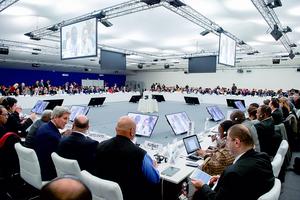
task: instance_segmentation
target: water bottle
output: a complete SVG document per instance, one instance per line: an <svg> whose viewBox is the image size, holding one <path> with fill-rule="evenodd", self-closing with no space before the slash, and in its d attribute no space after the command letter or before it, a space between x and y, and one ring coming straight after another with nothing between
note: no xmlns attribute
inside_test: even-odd
<svg viewBox="0 0 300 200"><path fill-rule="evenodd" d="M188 135L193 135L194 133L194 121L189 121L188 127L188 131L187 135L190 136Z"/></svg>
<svg viewBox="0 0 300 200"><path fill-rule="evenodd" d="M209 118L206 118L204 126L204 131L205 133L209 132Z"/></svg>

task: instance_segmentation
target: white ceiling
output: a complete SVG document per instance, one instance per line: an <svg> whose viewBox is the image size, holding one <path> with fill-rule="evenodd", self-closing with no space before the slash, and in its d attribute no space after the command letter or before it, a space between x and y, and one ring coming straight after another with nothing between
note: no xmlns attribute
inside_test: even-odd
<svg viewBox="0 0 300 200"><path fill-rule="evenodd" d="M21 0L0 13L0 39L22 42L21 47L11 47L9 55L0 55L0 65L8 65L9 60L14 60L18 62L37 63L46 63L48 67L56 69L55 65L64 64L70 66L80 66L86 68L91 68L92 72L99 69L98 59L80 59L65 61L60 61L59 48L60 44L57 42L51 42L43 40L37 41L31 40L23 34L34 30L58 23L68 19L72 18L124 2L124 0L84 0ZM188 54L197 53L205 51L218 51L218 37L212 33L205 36L199 34L203 29L197 25L163 7L159 7L152 9L115 18L109 20L114 25L111 27L106 27L99 23L98 38L98 44L158 55L182 54ZM269 34L270 30L267 24L251 2L251 0L181 0L220 26L225 30L233 34L260 52L262 57L280 52L287 55L287 53L280 41L275 41L273 37ZM282 0L283 6L274 9L282 25L291 27L293 32L287 34L291 42L300 46L300 0ZM186 67L186 60L178 59L173 60L159 61L160 64L152 65L150 61L144 69L162 68L164 63L171 64L171 67L182 68ZM49 46L54 48L47 48L47 51L40 52L40 55L31 55L32 47L23 49L28 45L24 43L30 43ZM137 63L141 62L145 59L138 56L128 56L128 69L137 69ZM295 65L299 64L297 57L290 64ZM300 51L298 46L294 51ZM269 58L268 62L272 62Z"/></svg>

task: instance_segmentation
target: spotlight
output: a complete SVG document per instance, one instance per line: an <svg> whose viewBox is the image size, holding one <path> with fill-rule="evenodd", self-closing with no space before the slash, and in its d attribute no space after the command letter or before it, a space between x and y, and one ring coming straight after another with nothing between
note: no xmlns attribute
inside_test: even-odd
<svg viewBox="0 0 300 200"><path fill-rule="evenodd" d="M139 63L137 67L140 69L144 68L143 67L143 64L141 63Z"/></svg>
<svg viewBox="0 0 300 200"><path fill-rule="evenodd" d="M186 4L185 4L179 0L169 0L169 4L177 8L177 7L186 6Z"/></svg>
<svg viewBox="0 0 300 200"><path fill-rule="evenodd" d="M47 28L47 30L54 31L52 32L58 31L58 25L54 25L51 27Z"/></svg>
<svg viewBox="0 0 300 200"><path fill-rule="evenodd" d="M143 2L147 4L148 5L152 5L160 3L161 0L141 0L141 2Z"/></svg>
<svg viewBox="0 0 300 200"><path fill-rule="evenodd" d="M219 33L223 33L224 31L222 27L219 27L216 31Z"/></svg>
<svg viewBox="0 0 300 200"><path fill-rule="evenodd" d="M267 6L272 9L277 7L281 7L282 5L281 0L268 0L267 2Z"/></svg>
<svg viewBox="0 0 300 200"><path fill-rule="evenodd" d="M240 45L245 45L246 43L242 40L237 43Z"/></svg>
<svg viewBox="0 0 300 200"><path fill-rule="evenodd" d="M277 26L275 23L274 28L271 32L270 34L271 34L276 41L280 39L282 36L283 35L281 31L278 30L278 24Z"/></svg>
<svg viewBox="0 0 300 200"><path fill-rule="evenodd" d="M292 59L296 56L295 55L292 50L291 50L289 54L290 59Z"/></svg>
<svg viewBox="0 0 300 200"><path fill-rule="evenodd" d="M292 32L292 29L288 26L281 31L284 33Z"/></svg>
<svg viewBox="0 0 300 200"><path fill-rule="evenodd" d="M102 11L99 13L94 15L95 18L97 19L101 19L105 17L106 17L106 13L103 11Z"/></svg>
<svg viewBox="0 0 300 200"><path fill-rule="evenodd" d="M30 37L30 39L38 41L42 39L41 38L34 35Z"/></svg>
<svg viewBox="0 0 300 200"><path fill-rule="evenodd" d="M201 32L200 35L204 36L208 34L209 32L210 34L210 30L205 30Z"/></svg>
<svg viewBox="0 0 300 200"><path fill-rule="evenodd" d="M167 69L171 68L170 67L170 65L166 63L165 65L164 63L164 68Z"/></svg>
<svg viewBox="0 0 300 200"><path fill-rule="evenodd" d="M103 25L107 27L111 27L113 24L107 20L105 19L103 19L99 21L103 24Z"/></svg>
<svg viewBox="0 0 300 200"><path fill-rule="evenodd" d="M291 47L296 47L298 46L294 43L288 45Z"/></svg>

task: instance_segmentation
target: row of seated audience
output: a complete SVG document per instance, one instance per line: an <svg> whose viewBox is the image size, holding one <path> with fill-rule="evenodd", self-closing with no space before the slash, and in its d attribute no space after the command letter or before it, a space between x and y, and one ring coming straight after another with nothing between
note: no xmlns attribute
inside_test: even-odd
<svg viewBox="0 0 300 200"><path fill-rule="evenodd" d="M51 152L56 152L63 157L77 160L82 170L87 170L96 176L117 182L120 186L125 200L144 199L159 199L159 189L158 184L160 180L159 174L156 168L156 164L144 150L135 145L132 141L135 137L136 125L132 119L126 116L120 118L116 126L116 136L99 144L85 135L90 125L87 116L80 115L75 118L71 132L62 136L59 130L64 128L68 121L70 112L67 108L59 106L55 107L53 112L45 110L41 119L34 122L27 134L26 130L35 119L34 113L26 120L21 121L17 111L17 101L11 97L7 97L1 100L0 113L0 131L1 137L7 132L14 132L22 136L26 136L25 146L32 148L36 151L41 167L42 180L51 180L57 176L51 157ZM279 102L281 101L273 98L269 101L264 101L265 105L251 104L247 110L250 118L246 118L243 112L237 110L232 113L229 120L222 122L219 127L219 135L211 138L217 141L217 148L212 150L198 150L198 154L204 155L205 159L202 169L212 175L221 175L212 177L211 184L219 179L217 186L213 192L209 186L199 181L191 180L196 189L194 199L239 199L242 194L247 199L256 199L271 188L275 182L272 173L271 160L274 156L282 139L281 135L276 132L274 127L276 123L282 123L285 119L281 113L283 105L288 105L287 110L294 110L293 103L287 99L285 104ZM294 114L289 111L289 115Z"/></svg>
<svg viewBox="0 0 300 200"><path fill-rule="evenodd" d="M214 88L204 88L200 86L201 87L192 87L187 85L183 87L178 85L174 86L167 86L163 84L157 83L153 83L150 88L150 91L167 92L176 92L202 94L208 94L225 95L229 94L233 95L252 96L288 96L294 93L295 93L299 94L299 90L295 89L284 91L280 89L276 91L269 89L258 89L238 88L235 84L230 88L222 87L218 86Z"/></svg>
<svg viewBox="0 0 300 200"><path fill-rule="evenodd" d="M16 96L23 95L37 96L38 95L44 95L67 94L79 94L84 93L82 94L100 93L107 92L111 93L118 92L130 92L131 90L126 86L118 87L115 83L115 85L111 87L107 86L108 85L102 87L96 86L82 86L74 82L72 83L67 82L62 86L53 86L51 85L49 80L45 83L44 84L42 79L40 82L38 80L34 85L30 86L26 86L25 83L20 83L22 84L16 83L11 86L0 85L0 95L4 96L8 96L12 95Z"/></svg>

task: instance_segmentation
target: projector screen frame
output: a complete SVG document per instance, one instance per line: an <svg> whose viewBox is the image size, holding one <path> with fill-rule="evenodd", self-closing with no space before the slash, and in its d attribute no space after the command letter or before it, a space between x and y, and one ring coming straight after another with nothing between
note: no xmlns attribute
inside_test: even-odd
<svg viewBox="0 0 300 200"><path fill-rule="evenodd" d="M218 59L218 64L221 64L226 66L235 67L236 63L236 48L237 44L236 40L235 40L227 35L223 33L220 33L219 40L219 44ZM220 45L224 46L226 45L222 45L221 42L222 41L224 40L221 40L222 36L223 36L230 39L230 40L234 41L234 58L233 56L234 61L233 64L228 64L228 61L227 63L223 60L219 59L221 58L220 54L221 56L221 49L224 49L220 47L222 46ZM228 51L228 47L227 46L226 51ZM223 59L223 56L222 57Z"/></svg>
<svg viewBox="0 0 300 200"><path fill-rule="evenodd" d="M93 17L95 18L86 19L78 21L73 23L67 24L63 26L60 27L60 54L61 60L66 60L82 58L94 57L98 57L98 23L97 18ZM95 52L92 52L96 54L93 54L81 56L75 56L67 57L63 57L63 37L62 30L64 27L71 26L75 24L78 24L90 20L95 20ZM65 42L66 44L66 41Z"/></svg>

